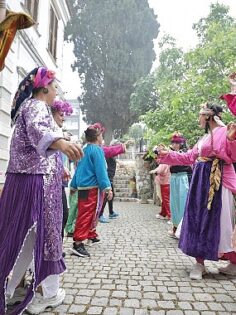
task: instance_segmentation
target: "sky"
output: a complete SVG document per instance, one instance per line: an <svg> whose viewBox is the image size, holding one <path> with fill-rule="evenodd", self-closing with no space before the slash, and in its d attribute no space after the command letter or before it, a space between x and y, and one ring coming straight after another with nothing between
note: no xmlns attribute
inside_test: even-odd
<svg viewBox="0 0 236 315"><path fill-rule="evenodd" d="M160 24L160 31L157 39L154 41L156 54L158 51L158 42L165 33L169 34L176 39L177 45L187 50L195 45L197 41L197 37L192 29L192 24L198 22L201 17L206 17L209 13L210 4L218 2L230 6L230 15L236 18L236 0L223 0L219 1L215 0L148 0L150 5L154 10L155 14L157 15L157 19ZM78 74L76 72L72 72L70 66L74 59L72 44L64 43L64 69L67 69L63 75L63 89L67 92L65 96L66 98L71 99L76 98L81 92ZM154 67L159 63L156 61Z"/></svg>
<svg viewBox="0 0 236 315"><path fill-rule="evenodd" d="M200 18L205 17L209 14L210 10L210 4L220 2L218 3L223 4L229 6L230 10L230 15L236 18L236 0L223 0L219 1L215 0L149 0L149 5L153 8L156 15L157 15L157 19L160 24L160 31L157 39L154 41L155 45L155 50L157 54L158 50L158 42L165 33L170 35L176 39L177 45L181 47L185 50L187 50L195 46L197 39L196 35L192 28L192 25L200 20ZM154 67L159 63L156 61Z"/></svg>

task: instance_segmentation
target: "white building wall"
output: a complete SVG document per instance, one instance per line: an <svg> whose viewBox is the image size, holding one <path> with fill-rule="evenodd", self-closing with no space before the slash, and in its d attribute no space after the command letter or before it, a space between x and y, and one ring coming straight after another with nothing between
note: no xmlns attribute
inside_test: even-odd
<svg viewBox="0 0 236 315"><path fill-rule="evenodd" d="M0 74L0 186L4 181L6 168L9 155L8 149L9 145L9 139L11 134L10 119L11 104L18 85L24 75L29 72L34 68L38 66L46 66L57 73L57 78L61 81L63 70L63 50L64 28L70 17L66 0L40 0L39 3L37 25L25 30L18 31L13 44L5 62L5 68ZM58 19L57 50L57 57L55 61L48 49L49 32L50 18L50 5L52 5ZM25 1L8 0L7 5L10 10L17 12L26 12L24 4Z"/></svg>

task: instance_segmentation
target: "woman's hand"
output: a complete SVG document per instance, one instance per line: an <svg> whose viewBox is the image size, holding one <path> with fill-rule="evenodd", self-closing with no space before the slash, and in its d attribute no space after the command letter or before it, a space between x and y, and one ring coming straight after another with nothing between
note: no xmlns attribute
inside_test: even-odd
<svg viewBox="0 0 236 315"><path fill-rule="evenodd" d="M236 72L232 72L234 73L231 73L228 77L229 80L235 80L236 78Z"/></svg>
<svg viewBox="0 0 236 315"><path fill-rule="evenodd" d="M228 79L231 85L231 94L236 94L236 72L233 72L233 73L229 75Z"/></svg>
<svg viewBox="0 0 236 315"><path fill-rule="evenodd" d="M169 152L170 151L164 150L160 150L158 157L162 157L166 156Z"/></svg>
<svg viewBox="0 0 236 315"><path fill-rule="evenodd" d="M69 168L64 167L63 175L63 179L65 182L69 182L70 178L71 180L71 175L68 169Z"/></svg>
<svg viewBox="0 0 236 315"><path fill-rule="evenodd" d="M106 191L107 200L112 200L113 196L113 193L111 189L107 192Z"/></svg>
<svg viewBox="0 0 236 315"><path fill-rule="evenodd" d="M65 141L62 146L61 150L63 153L67 155L67 157L71 160L76 161L82 158L83 156L83 152L81 148L78 144L70 142L63 140Z"/></svg>
<svg viewBox="0 0 236 315"><path fill-rule="evenodd" d="M60 139L56 141L52 143L53 144L49 147L52 149L59 150L63 153L72 161L76 161L82 158L83 156L83 150L82 150L80 145L76 143L69 142L64 139Z"/></svg>
<svg viewBox="0 0 236 315"><path fill-rule="evenodd" d="M75 194L77 191L76 189L70 188L70 194L71 196Z"/></svg>
<svg viewBox="0 0 236 315"><path fill-rule="evenodd" d="M236 140L236 123L232 122L228 124L227 127L227 138L229 141L233 141Z"/></svg>
<svg viewBox="0 0 236 315"><path fill-rule="evenodd" d="M151 175L156 173L156 170L153 170L149 171L149 174Z"/></svg>

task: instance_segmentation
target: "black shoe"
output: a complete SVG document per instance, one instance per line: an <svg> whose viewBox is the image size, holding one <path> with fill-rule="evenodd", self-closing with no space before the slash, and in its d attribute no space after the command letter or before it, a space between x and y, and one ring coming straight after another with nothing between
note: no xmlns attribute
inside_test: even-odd
<svg viewBox="0 0 236 315"><path fill-rule="evenodd" d="M92 239L88 239L87 246L92 246L97 243L101 241L99 240L101 239L95 238Z"/></svg>
<svg viewBox="0 0 236 315"><path fill-rule="evenodd" d="M69 250L71 250L75 255L82 257L90 257L90 255L85 248L83 243L77 244L74 242L73 244L73 248Z"/></svg>
<svg viewBox="0 0 236 315"><path fill-rule="evenodd" d="M92 238L94 239L90 239L91 243L94 244L100 242L100 239L96 238Z"/></svg>
<svg viewBox="0 0 236 315"><path fill-rule="evenodd" d="M73 237L73 233L69 232L67 233L67 237Z"/></svg>

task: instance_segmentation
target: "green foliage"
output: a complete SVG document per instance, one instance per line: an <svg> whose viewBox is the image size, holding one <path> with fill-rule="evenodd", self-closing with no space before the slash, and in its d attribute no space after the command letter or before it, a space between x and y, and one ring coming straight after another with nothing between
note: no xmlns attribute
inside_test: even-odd
<svg viewBox="0 0 236 315"><path fill-rule="evenodd" d="M155 83L156 81L155 74L151 74L146 77L143 77L136 82L134 86L134 91L131 95L130 102L130 107L132 111L133 111L139 116L145 113L150 110L154 110L157 108L158 96L157 90L155 88Z"/></svg>
<svg viewBox="0 0 236 315"><path fill-rule="evenodd" d="M161 143L168 144L172 133L175 131L181 131L187 139L189 144L194 144L203 132L198 126L198 119L199 105L204 102L209 101L213 103L223 103L219 100L219 96L227 92L228 88L227 77L232 71L235 71L236 49L236 23L234 19L228 15L228 8L217 3L210 6L210 13L206 18L202 18L198 23L193 26L197 33L199 41L195 49L185 52L177 47L173 38L169 37L164 37L160 45L161 50L160 59L160 64L153 76L155 80L154 86L155 92L158 96L158 101L155 110L150 110L141 117L149 129L146 136L151 138L150 145ZM225 113L222 119L227 122L233 119L224 105Z"/></svg>
<svg viewBox="0 0 236 315"><path fill-rule="evenodd" d="M129 138L131 138L135 140L135 142L138 142L142 137L143 139L145 128L145 127L139 123L137 123L133 124L129 129L129 133L128 131Z"/></svg>
<svg viewBox="0 0 236 315"><path fill-rule="evenodd" d="M105 126L107 131L110 135L115 131L116 136L124 133L135 119L137 115L131 111L129 106L130 96L134 89L134 83L139 79L148 74L155 58L155 54L153 48L153 39L157 36L159 27L153 11L149 6L147 0L122 0L118 1L108 0L75 0L73 5L74 9L71 20L66 29L66 40L74 42L74 51L76 59L72 69L77 70L81 79L84 92L80 98L81 109L86 116L86 122L91 123L97 121L102 122Z"/></svg>

